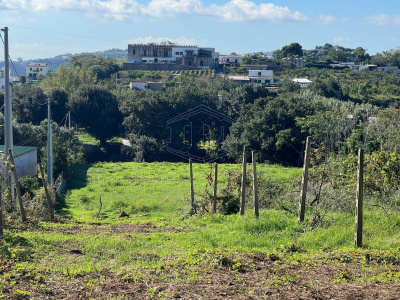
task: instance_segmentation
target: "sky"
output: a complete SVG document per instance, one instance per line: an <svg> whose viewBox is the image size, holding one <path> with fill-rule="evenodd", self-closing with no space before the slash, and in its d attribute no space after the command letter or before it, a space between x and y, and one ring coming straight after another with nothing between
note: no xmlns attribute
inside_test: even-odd
<svg viewBox="0 0 400 300"><path fill-rule="evenodd" d="M100 51L113 48L126 49L129 43L143 43L169 41L184 45L197 45L201 47L214 47L220 54L229 54L233 52L240 54L262 51L272 51L294 42L300 43L304 49L312 49L326 43L351 48L362 47L372 54L400 47L400 0L394 0L345 0L328 1L316 0L273 0L267 1L253 0L58 0L0 0L0 28L9 27L9 50L12 60L46 58L62 54ZM4 46L0 46L0 61L4 60Z"/></svg>

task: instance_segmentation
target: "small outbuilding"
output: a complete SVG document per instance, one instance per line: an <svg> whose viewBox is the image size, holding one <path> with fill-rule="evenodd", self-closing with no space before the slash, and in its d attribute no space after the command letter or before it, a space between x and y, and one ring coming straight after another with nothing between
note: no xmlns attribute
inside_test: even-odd
<svg viewBox="0 0 400 300"><path fill-rule="evenodd" d="M16 171L18 177L29 176L33 177L37 175L37 147L21 146L13 146L13 154ZM2 159L4 153L4 145L0 145L0 155ZM1 161L0 165L2 169L4 165L2 160Z"/></svg>

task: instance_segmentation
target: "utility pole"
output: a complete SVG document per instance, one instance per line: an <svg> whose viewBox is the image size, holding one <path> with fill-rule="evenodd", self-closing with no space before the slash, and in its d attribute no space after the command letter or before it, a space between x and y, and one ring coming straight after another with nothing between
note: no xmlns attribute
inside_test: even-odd
<svg viewBox="0 0 400 300"><path fill-rule="evenodd" d="M48 185L52 187L53 187L53 147L52 134L51 117L51 113L50 98L48 98L48 137L47 141L48 146L47 161L47 177Z"/></svg>
<svg viewBox="0 0 400 300"><path fill-rule="evenodd" d="M9 67L9 50L8 31L8 27L4 27L6 28L0 30L4 32L4 51L5 75L4 73L5 79L5 85L4 90L5 88L4 111L4 155L3 160L6 164L7 161L9 149L13 149L12 119L11 93L11 89L9 77L10 70ZM6 188L11 190L13 195L13 181L10 175L5 172L5 178Z"/></svg>
<svg viewBox="0 0 400 300"><path fill-rule="evenodd" d="M70 132L71 129L71 121L70 110L68 113L68 125L69 123L68 128Z"/></svg>
<svg viewBox="0 0 400 300"><path fill-rule="evenodd" d="M5 142L4 157L4 161L8 160L7 159L8 153L8 149L13 149L12 122L12 118L11 95L11 90L9 76L9 62L8 31L8 27L4 27L6 28L0 30L4 32L4 51L5 59L4 57L5 67L5 94L4 118L5 116L4 125L4 136Z"/></svg>

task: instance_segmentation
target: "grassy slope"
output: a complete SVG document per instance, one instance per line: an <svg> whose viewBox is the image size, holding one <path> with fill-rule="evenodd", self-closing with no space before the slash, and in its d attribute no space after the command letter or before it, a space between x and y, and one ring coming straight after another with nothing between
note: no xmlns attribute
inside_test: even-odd
<svg viewBox="0 0 400 300"><path fill-rule="evenodd" d="M335 281L343 283L378 282L398 282L400 278L400 269L394 266L400 262L400 251L352 250L354 219L351 214L330 215L325 226L311 231L308 225L298 225L296 216L285 211L265 210L257 221L248 210L245 216L233 215L229 216L213 215L186 218L179 210L188 210L189 196L188 165L165 163L144 164L128 163L101 163L90 166L79 166L66 197L66 205L62 210L71 219L53 223L45 222L25 226L22 230L13 230L9 224L0 247L1 255L12 267L4 271L0 284L0 290L9 295L25 291L40 298L48 292L56 298L67 298L69 286L79 285L87 298L108 299L102 291L88 288L89 283L104 288L111 286L112 292L108 295L130 295L115 288L117 282L147 284L143 291L130 291L142 298L169 298L159 289L160 283L167 290L174 287L168 297L173 297L177 288L188 283L199 283L198 292L210 288L211 293L226 293L221 282L211 288L208 282L222 276L228 276L237 290L227 294L233 297L247 299L252 295L260 297L266 293L266 287L278 287L277 295L283 295L287 286L296 284L313 289L308 282L319 281L322 286L328 286ZM399 232L400 217L393 213L389 219L381 210L365 211L364 243L366 248L385 249L400 247ZM262 166L263 174L281 182L300 175L301 170ZM210 171L208 165L194 164L196 194L198 198L206 183L204 174ZM241 169L238 165L220 165L219 187L226 185L226 173L232 169ZM103 201L102 213L108 215L108 219L95 219L98 209L100 195ZM133 215L124 219L116 218L120 208ZM191 297L216 299L216 294ZM328 269L326 278L322 279L319 272L324 269ZM194 285L191 291L179 293L190 298ZM301 279L306 272L311 272L304 283ZM268 264L270 272L261 272ZM243 277L240 273L246 273L249 278ZM151 216L135 216L147 213Z"/></svg>

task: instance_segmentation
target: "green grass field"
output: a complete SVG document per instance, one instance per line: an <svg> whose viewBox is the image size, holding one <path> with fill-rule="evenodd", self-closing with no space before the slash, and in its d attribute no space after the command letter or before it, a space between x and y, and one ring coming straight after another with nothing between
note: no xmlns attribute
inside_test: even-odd
<svg viewBox="0 0 400 300"><path fill-rule="evenodd" d="M68 205L67 213L71 215L76 220L87 220L97 215L99 207L99 200L101 195L103 204L102 212L113 215L117 215L121 209L130 214L139 214L150 213L154 216L168 217L188 208L190 201L189 165L182 163L99 163L91 166L85 165L80 165L76 167L75 175L69 185L69 189L66 195L66 201ZM260 173L282 182L290 178L299 177L301 173L301 169L287 168L275 166L262 166L258 168ZM205 174L211 172L210 166L206 164L193 164L194 182L196 198L204 194L204 190L207 182ZM233 170L238 172L242 169L240 165L219 165L218 185L220 189L227 185L228 172Z"/></svg>
<svg viewBox="0 0 400 300"><path fill-rule="evenodd" d="M308 298L311 294L322 289L328 289L326 299L340 295L346 288L355 290L362 296L367 285L385 283L385 287L377 287L378 298L390 293L391 285L400 283L400 216L392 211L388 217L382 209L366 208L364 222L364 248L354 250L354 218L352 213L330 213L322 226L312 228L311 211L307 211L306 223L298 225L296 213L276 209L262 210L259 218L255 219L249 202L245 216L235 215L208 214L189 216L190 200L189 166L183 163L98 163L77 166L63 203L59 205L59 216L56 222L32 222L22 225L15 219L7 219L5 234L0 244L0 291L4 297L14 299L73 299L171 299L175 298L196 299L218 299L228 297L235 299L261 299L267 294L279 300L294 296ZM278 166L259 165L260 176L269 178L276 183L284 184L301 176L301 169L285 168ZM211 170L208 164L193 164L196 201L202 197L207 182L206 176ZM221 190L227 183L229 171L240 171L241 165L220 164L218 182ZM118 218L120 210L124 210L130 217ZM101 217L96 219L102 197Z"/></svg>

